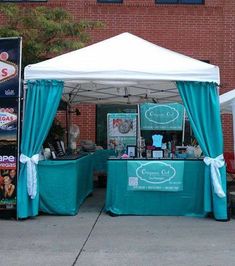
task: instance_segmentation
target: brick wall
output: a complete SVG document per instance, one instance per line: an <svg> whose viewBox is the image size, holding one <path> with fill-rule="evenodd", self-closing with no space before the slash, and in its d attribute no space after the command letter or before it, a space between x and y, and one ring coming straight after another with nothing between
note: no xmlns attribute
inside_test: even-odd
<svg viewBox="0 0 235 266"><path fill-rule="evenodd" d="M67 119L66 116L66 111L58 111L57 114L57 118L61 123L61 124L66 130L67 126L66 123L69 124L75 124L79 126L80 131L80 135L79 140L91 140L95 141L96 135L96 107L93 103L93 105L85 104L80 104L76 106L72 106L70 116L68 112L67 115ZM80 115L77 115L74 113L76 108L78 108L80 112Z"/></svg>
<svg viewBox="0 0 235 266"><path fill-rule="evenodd" d="M93 43L116 35L123 32L130 32L156 44L181 53L197 59L205 60L209 60L211 64L219 65L221 73L221 85L220 92L223 93L235 87L235 19L235 0L205 0L205 5L156 5L153 0L123 0L123 4L112 4L96 3L96 0L77 1L71 0L64 1L54 0L50 0L45 4L52 7L57 6L62 6L73 14L74 18L78 20L80 19L99 20L105 22L105 27L102 29L91 31L92 41ZM91 139L95 140L95 107L86 105L80 108L83 114L79 117L75 117L73 121L80 124L81 131L81 138ZM223 122L225 149L230 150L232 146L232 132L231 117L227 116L223 116Z"/></svg>
<svg viewBox="0 0 235 266"><path fill-rule="evenodd" d="M73 13L75 17L79 15L83 18L103 21L106 25L104 29L98 30L91 32L94 42L102 40L126 31L137 35L159 45L192 57L198 59L205 60L209 60L211 64L219 65L221 73L221 86L220 91L223 93L235 87L235 58L234 54L235 48L235 16L233 15L235 11L235 1L231 0L206 0L204 5L157 5L151 0L124 0L122 4L97 4L95 0L79 1L75 3L67 5L68 10ZM223 116L223 126L225 150L230 150L233 145L232 138L232 130L231 115Z"/></svg>
<svg viewBox="0 0 235 266"><path fill-rule="evenodd" d="M74 115L72 116L71 123L74 124L78 125L80 129L80 140L86 140L90 139L94 141L95 141L96 133L96 107L93 103L93 105L85 104L80 104L78 107L81 113L82 114L78 116Z"/></svg>
<svg viewBox="0 0 235 266"><path fill-rule="evenodd" d="M235 11L235 1L228 0L223 2L226 3L223 9L223 37L222 41L223 47L222 52L223 56L222 61L220 65L221 75L221 85L222 83L221 92L222 93L235 88L235 15L234 17ZM223 130L224 134L225 150L232 150L233 148L232 119L231 115L223 116Z"/></svg>

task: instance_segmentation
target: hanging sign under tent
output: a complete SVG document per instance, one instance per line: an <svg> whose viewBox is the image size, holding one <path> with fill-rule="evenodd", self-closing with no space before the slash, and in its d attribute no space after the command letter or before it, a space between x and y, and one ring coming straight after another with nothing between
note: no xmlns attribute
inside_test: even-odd
<svg viewBox="0 0 235 266"><path fill-rule="evenodd" d="M182 144L184 140L185 109L182 104L176 103L159 104L149 103L144 103L139 106L140 114L128 113L109 113L107 116L107 146L112 149L120 149L125 150L126 146L131 145L137 145L140 151L141 141L137 142L137 132L140 132L142 130L154 130L177 131L182 131ZM141 133L138 139L139 140L141 139ZM137 119L137 114L138 116L138 122Z"/></svg>
<svg viewBox="0 0 235 266"><path fill-rule="evenodd" d="M176 103L158 104L146 103L140 105L141 129L142 130L182 130L183 128L184 114L184 108L182 104Z"/></svg>
<svg viewBox="0 0 235 266"><path fill-rule="evenodd" d="M141 143L141 130L172 131L182 131L182 144L184 143L185 133L185 109L183 105L178 103L166 103L162 104L150 103L139 104L138 111L139 117L139 121L138 140L139 138L138 144L140 147Z"/></svg>

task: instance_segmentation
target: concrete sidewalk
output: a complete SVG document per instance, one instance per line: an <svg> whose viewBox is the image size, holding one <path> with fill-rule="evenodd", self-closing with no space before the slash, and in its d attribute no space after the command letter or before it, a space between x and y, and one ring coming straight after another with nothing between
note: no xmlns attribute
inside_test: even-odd
<svg viewBox="0 0 235 266"><path fill-rule="evenodd" d="M74 265L79 266L105 265L110 266L114 265L161 266L175 265L210 266L235 266L235 219L228 222L217 222L211 219L202 219L186 217L133 216L110 217L103 212L105 189L96 189L92 197L88 198L82 206L78 215L74 216L50 216L44 215L23 221L7 220L0 220L0 265L8 266L15 265L27 266L31 265L36 266L40 265L47 266L70 266Z"/></svg>

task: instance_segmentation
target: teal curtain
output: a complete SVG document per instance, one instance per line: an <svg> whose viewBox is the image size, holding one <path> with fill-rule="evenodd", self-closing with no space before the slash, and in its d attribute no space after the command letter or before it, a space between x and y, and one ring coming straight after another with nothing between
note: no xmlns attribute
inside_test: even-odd
<svg viewBox="0 0 235 266"><path fill-rule="evenodd" d="M63 87L63 82L59 81L41 80L29 81L27 84L26 98L25 105L24 117L21 141L21 154L23 154L30 158L34 155L39 153L51 126L54 118L62 95ZM27 165L20 163L20 171L18 179L17 194L17 218L26 218L31 216L35 216L38 214L39 206L39 194L37 188L37 196L33 199L30 198L27 191Z"/></svg>
<svg viewBox="0 0 235 266"><path fill-rule="evenodd" d="M219 100L217 86L215 83L203 82L177 82L177 86L187 112L193 130L196 138L205 156L215 158L223 153L223 139L221 122ZM227 220L227 204L226 197L221 198L216 195L212 187L211 178L210 166L206 166L205 169L204 201L204 208L206 212L213 212L215 219L220 220ZM224 165L223 167L219 168L223 191L226 192L226 169Z"/></svg>

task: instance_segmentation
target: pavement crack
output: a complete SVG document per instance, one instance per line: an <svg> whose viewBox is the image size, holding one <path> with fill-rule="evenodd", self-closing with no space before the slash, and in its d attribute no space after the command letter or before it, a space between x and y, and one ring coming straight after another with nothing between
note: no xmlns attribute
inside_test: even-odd
<svg viewBox="0 0 235 266"><path fill-rule="evenodd" d="M87 236L87 237L82 246L72 265L73 266L75 266L78 260L78 259L83 251L85 251L85 249L84 249L86 244L90 237L100 217L103 211L104 207L104 205L103 205L93 225L88 235Z"/></svg>

